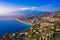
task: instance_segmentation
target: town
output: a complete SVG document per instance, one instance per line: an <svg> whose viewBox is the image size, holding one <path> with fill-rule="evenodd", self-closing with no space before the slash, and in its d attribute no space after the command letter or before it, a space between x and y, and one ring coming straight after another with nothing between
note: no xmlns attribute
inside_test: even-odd
<svg viewBox="0 0 60 40"><path fill-rule="evenodd" d="M30 28L25 31L21 32L11 33L13 34L8 34L4 35L1 39L0 37L0 40L10 40L8 39L15 40L60 40L60 11L56 11L58 12L55 12L48 16L43 16L40 18L35 17L34 19L34 17L31 19L28 18L30 17L23 17L27 19L20 18L22 17L18 17L12 16L8 18L14 18L20 21L22 21L30 24L32 26ZM2 18L1 16L0 18ZM5 18L7 18L6 16ZM3 16L3 18L4 18L4 17Z"/></svg>

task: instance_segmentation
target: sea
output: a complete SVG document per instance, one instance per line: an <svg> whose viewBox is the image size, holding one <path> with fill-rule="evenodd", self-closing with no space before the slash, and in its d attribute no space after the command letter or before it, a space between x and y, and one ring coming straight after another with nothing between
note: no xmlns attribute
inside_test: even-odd
<svg viewBox="0 0 60 40"><path fill-rule="evenodd" d="M12 18L0 18L0 37L1 37L8 33L9 34L17 32L24 31L29 28L30 28L30 25L24 22L21 22Z"/></svg>

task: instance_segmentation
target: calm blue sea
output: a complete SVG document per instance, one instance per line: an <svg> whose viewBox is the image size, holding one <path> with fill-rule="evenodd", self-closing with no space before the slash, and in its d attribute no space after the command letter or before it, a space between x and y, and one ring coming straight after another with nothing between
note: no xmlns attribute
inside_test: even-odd
<svg viewBox="0 0 60 40"><path fill-rule="evenodd" d="M25 30L30 27L30 25L22 22L20 22L14 19L10 18L0 18L0 36L2 36L6 34L7 33L13 33Z"/></svg>

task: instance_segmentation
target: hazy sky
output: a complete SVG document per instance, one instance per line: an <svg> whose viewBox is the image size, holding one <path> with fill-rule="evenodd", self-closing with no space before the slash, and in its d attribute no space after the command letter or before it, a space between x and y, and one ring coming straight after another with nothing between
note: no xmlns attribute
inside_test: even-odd
<svg viewBox="0 0 60 40"><path fill-rule="evenodd" d="M46 11L53 11L60 10L60 0L0 0L0 13L4 13L9 12L20 10L25 10L29 9L33 10Z"/></svg>

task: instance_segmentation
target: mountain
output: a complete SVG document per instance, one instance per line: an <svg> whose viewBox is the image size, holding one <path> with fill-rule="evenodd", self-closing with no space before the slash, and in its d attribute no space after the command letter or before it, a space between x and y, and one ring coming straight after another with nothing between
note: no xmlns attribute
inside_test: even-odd
<svg viewBox="0 0 60 40"><path fill-rule="evenodd" d="M60 18L60 10L58 11L53 12L52 16L55 18L56 17Z"/></svg>
<svg viewBox="0 0 60 40"><path fill-rule="evenodd" d="M39 18L43 16L48 16L52 13L50 12L45 12L37 10L33 10L30 9L26 10L19 10L8 13L6 13L6 15L11 16L15 16L26 17L32 17L33 16L34 17L39 16Z"/></svg>
<svg viewBox="0 0 60 40"><path fill-rule="evenodd" d="M9 14L14 14L20 16L34 16L45 13L37 10L25 10L21 11L23 10L17 10L19 11L12 12Z"/></svg>

